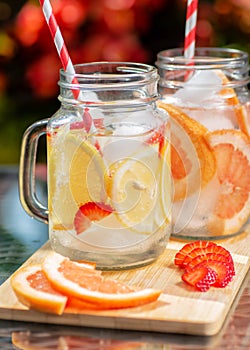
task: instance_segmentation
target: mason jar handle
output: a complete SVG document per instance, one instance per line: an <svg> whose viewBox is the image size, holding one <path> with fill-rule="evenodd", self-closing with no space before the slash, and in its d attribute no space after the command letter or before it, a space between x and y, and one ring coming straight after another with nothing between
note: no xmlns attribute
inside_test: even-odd
<svg viewBox="0 0 250 350"><path fill-rule="evenodd" d="M44 119L33 124L27 128L23 135L21 149L20 161L19 170L19 194L21 203L24 209L30 216L35 218L45 223L48 223L48 208L38 200L36 193L36 182L35 173L37 152L37 148L39 139L42 135L46 134L46 130L47 124L49 119Z"/></svg>

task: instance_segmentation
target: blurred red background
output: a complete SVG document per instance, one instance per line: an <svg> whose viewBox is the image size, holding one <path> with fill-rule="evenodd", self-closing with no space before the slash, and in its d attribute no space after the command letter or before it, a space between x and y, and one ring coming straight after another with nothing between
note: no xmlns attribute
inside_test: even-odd
<svg viewBox="0 0 250 350"><path fill-rule="evenodd" d="M38 0L21 1L17 0L0 0L0 163L18 163L22 133L28 125L35 121L52 115L60 105L57 99L58 91L58 72L61 66ZM103 60L145 62L153 65L158 51L183 45L186 10L186 0L51 0L54 12L61 29L73 62L78 63ZM250 52L250 0L199 0L196 45L201 46L234 47Z"/></svg>

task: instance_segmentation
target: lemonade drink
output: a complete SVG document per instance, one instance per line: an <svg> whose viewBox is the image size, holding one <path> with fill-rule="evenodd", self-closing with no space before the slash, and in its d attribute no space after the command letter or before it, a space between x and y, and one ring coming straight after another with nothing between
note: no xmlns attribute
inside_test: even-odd
<svg viewBox="0 0 250 350"><path fill-rule="evenodd" d="M149 262L155 259L165 247L170 233L170 209L171 203L170 180L170 145L166 137L168 130L168 124L159 119L155 119L155 128L149 129L144 125L128 122L108 124L104 129L100 127L94 135L88 136L83 129L78 129L65 124L61 127L51 129L48 134L48 159L49 169L48 174L49 210L50 214L49 227L51 243L55 250L74 259L85 259L95 262L103 268L131 266ZM145 112L143 118L151 118L149 113Z"/></svg>
<svg viewBox="0 0 250 350"><path fill-rule="evenodd" d="M93 261L101 269L119 269L145 265L155 260L166 247L170 233L171 182L170 169L170 146L169 137L170 131L168 114L158 109L155 102L159 99L157 87L158 75L156 68L148 65L119 62L99 62L75 66L77 85L70 75L62 70L59 83L61 107L49 120L38 122L28 128L23 138L20 166L20 197L25 210L31 215L49 223L49 235L52 248L72 259ZM35 161L34 154L40 134L47 132L48 166L48 208L44 207L36 198L32 173Z"/></svg>
<svg viewBox="0 0 250 350"><path fill-rule="evenodd" d="M167 50L159 53L157 63L161 75L160 85L161 101L158 105L169 113L171 120L172 138L171 153L171 169L173 180L173 235L188 238L221 238L244 231L247 227L250 214L250 112L249 92L246 86L249 82L248 69L248 57L246 53L237 50L205 48L197 48L195 54L194 62L183 57L183 51L179 49Z"/></svg>

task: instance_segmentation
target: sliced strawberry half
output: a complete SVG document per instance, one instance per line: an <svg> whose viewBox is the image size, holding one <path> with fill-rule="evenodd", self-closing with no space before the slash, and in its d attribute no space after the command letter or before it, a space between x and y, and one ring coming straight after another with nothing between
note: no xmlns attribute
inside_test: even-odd
<svg viewBox="0 0 250 350"><path fill-rule="evenodd" d="M220 288L226 287L229 282L231 282L235 273L233 258L228 250L221 246L209 241L196 241L184 245L182 249L175 255L175 264L181 268L185 269L182 278L183 281L193 286L200 291L207 291L212 286Z"/></svg>
<svg viewBox="0 0 250 350"><path fill-rule="evenodd" d="M229 265L228 265L224 262L220 261L208 260L196 265L196 268L202 268L206 267L216 272L217 278L216 276L216 280L212 285L215 287L222 288L227 287L228 283L232 281L233 275L230 269Z"/></svg>
<svg viewBox="0 0 250 350"><path fill-rule="evenodd" d="M226 256L222 254L214 253L206 253L208 254L200 255L199 255L192 259L187 265L185 269L186 271L190 270L196 266L197 265L205 261L219 261L225 263L228 267L230 273L233 277L235 274L234 265L231 259Z"/></svg>
<svg viewBox="0 0 250 350"><path fill-rule="evenodd" d="M197 265L189 271L185 271L183 275L182 276L182 280L190 285L194 287L198 290L202 292L206 292L215 282L217 278L217 273L212 269L206 265L201 265L204 263L202 263Z"/></svg>
<svg viewBox="0 0 250 350"><path fill-rule="evenodd" d="M197 248L194 249L189 252L184 259L182 263L182 268L186 268L186 267L191 261L193 259L200 255L207 255L208 253L212 253L221 254L227 257L229 261L233 262L232 256L231 256L230 252L223 247L219 245L214 244L212 245L208 245L207 247Z"/></svg>
<svg viewBox="0 0 250 350"><path fill-rule="evenodd" d="M209 246L216 246L216 244L210 241L198 240L197 241L191 242L184 245L181 250L180 250L176 253L174 262L175 264L176 265L182 268L184 268L183 263L186 257L189 253L195 249L200 248L206 248Z"/></svg>
<svg viewBox="0 0 250 350"><path fill-rule="evenodd" d="M91 224L91 222L95 221L99 221L104 218L111 214L113 211L112 207L110 205L100 202L88 202L80 206L80 207L75 216L74 221L74 226L77 233L78 234L84 232Z"/></svg>

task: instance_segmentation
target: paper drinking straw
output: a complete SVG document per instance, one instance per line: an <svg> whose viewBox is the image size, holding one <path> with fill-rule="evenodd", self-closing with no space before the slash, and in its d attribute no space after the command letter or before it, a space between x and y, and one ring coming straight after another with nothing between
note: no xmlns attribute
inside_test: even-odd
<svg viewBox="0 0 250 350"><path fill-rule="evenodd" d="M184 53L184 57L186 58L190 58L190 59L194 58L195 46L196 27L197 23L197 14L198 0L188 0L187 3L186 21L185 32Z"/></svg>
<svg viewBox="0 0 250 350"><path fill-rule="evenodd" d="M70 57L59 27L53 13L52 7L49 0L39 0L43 11L44 16L48 25L50 31L59 56L63 67L65 71L73 76L71 83L78 84L78 79L75 77L76 73L72 61ZM83 115L83 121L87 132L93 133L97 130L94 125L93 120L88 111L88 109L86 109ZM81 93L79 89L77 90L73 89L72 92L75 98L78 99Z"/></svg>

